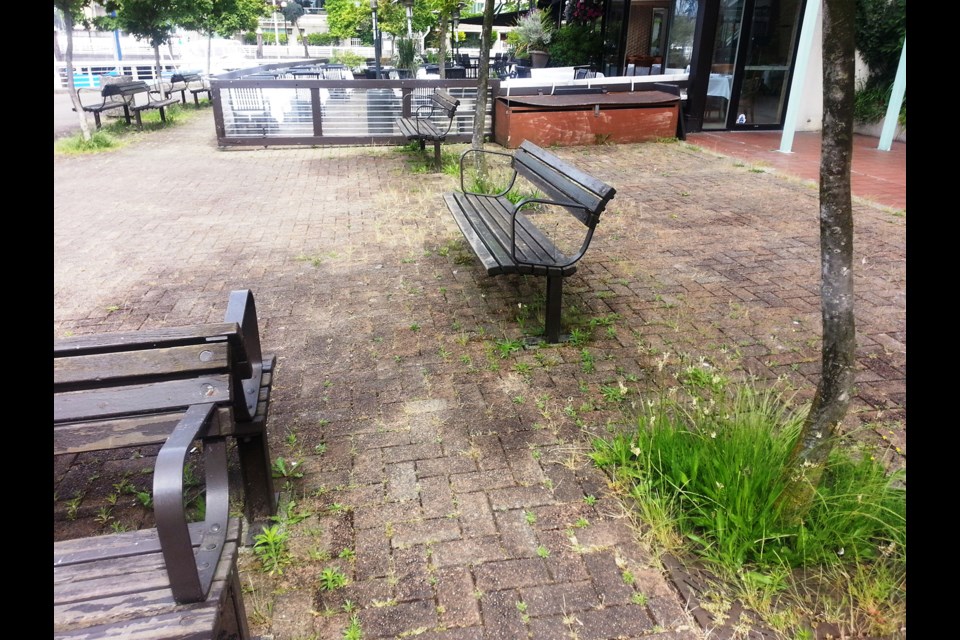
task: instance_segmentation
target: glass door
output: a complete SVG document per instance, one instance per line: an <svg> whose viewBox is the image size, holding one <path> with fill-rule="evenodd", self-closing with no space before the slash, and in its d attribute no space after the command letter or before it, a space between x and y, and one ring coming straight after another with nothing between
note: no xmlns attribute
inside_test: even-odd
<svg viewBox="0 0 960 640"><path fill-rule="evenodd" d="M704 111L703 129L774 129L782 127L789 89L789 81L803 7L803 0L721 0Z"/></svg>
<svg viewBox="0 0 960 640"><path fill-rule="evenodd" d="M797 38L801 21L803 5L802 0L754 0L749 30L749 37L745 42L744 64L740 78L733 128L774 128L782 126L788 95L791 65L797 46Z"/></svg>
<svg viewBox="0 0 960 640"><path fill-rule="evenodd" d="M704 109L703 129L727 129L728 116L733 99L734 76L741 35L745 0L721 0L716 27L713 52Z"/></svg>

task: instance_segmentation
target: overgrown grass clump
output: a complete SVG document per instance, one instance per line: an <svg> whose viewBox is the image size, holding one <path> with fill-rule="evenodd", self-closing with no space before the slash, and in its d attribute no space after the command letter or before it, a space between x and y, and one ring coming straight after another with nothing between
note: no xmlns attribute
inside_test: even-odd
<svg viewBox="0 0 960 640"><path fill-rule="evenodd" d="M680 378L683 388L647 404L635 430L593 442L592 458L596 465L611 472L618 484L629 494L660 543L698 554L719 577L737 588L737 597L772 614L776 603L804 603L806 621L823 620L871 633L889 633L898 628L905 605L906 541L906 498L900 474L889 474L865 449L846 446L842 441L835 446L806 516L798 523L788 521L778 501L786 484L790 454L800 433L808 407L792 407L781 392L745 386L730 390L723 377L693 366ZM818 576L813 601L794 576L805 575L804 588L811 589L810 575Z"/></svg>
<svg viewBox="0 0 960 640"><path fill-rule="evenodd" d="M90 140L84 140L81 133L59 140L55 144L55 150L63 154L74 155L94 153L118 148L123 145L116 137L102 130L93 133Z"/></svg>

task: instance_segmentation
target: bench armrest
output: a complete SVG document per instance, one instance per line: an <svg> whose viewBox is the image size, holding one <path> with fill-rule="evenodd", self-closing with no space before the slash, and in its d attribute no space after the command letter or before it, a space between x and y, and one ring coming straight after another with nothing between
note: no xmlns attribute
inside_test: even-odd
<svg viewBox="0 0 960 640"><path fill-rule="evenodd" d="M504 156L512 159L512 155L508 153L484 149L471 149L466 150L461 154L459 163L460 171L460 188L463 193L469 195L478 195L503 196L511 190L516 180L517 173L515 169L512 172L511 178L509 182L501 192L494 194L484 194L468 190L464 183L464 174L465 160L468 155L473 153L480 154ZM481 156L478 161L483 161Z"/></svg>
<svg viewBox="0 0 960 640"><path fill-rule="evenodd" d="M106 99L102 95L101 90L88 87L77 88L76 93L81 106L82 107L90 107L104 104ZM86 101L83 99L86 95Z"/></svg>
<svg viewBox="0 0 960 640"><path fill-rule="evenodd" d="M511 258L518 264L532 264L519 259L516 254L516 218L523 208L532 204L542 204L550 206L559 206L568 209L573 208L580 209L589 213L589 209L579 204L571 202L561 202L550 200L543 198L524 198L518 202L515 206L511 216L511 248L510 246ZM587 231L579 249L575 255L566 263L553 265L559 268L564 268L573 265L582 258L590 244L594 230L594 226L587 226Z"/></svg>
<svg viewBox="0 0 960 640"><path fill-rule="evenodd" d="M229 490L227 466L226 444L223 438L203 438L216 412L216 404L209 403L190 406L161 449L154 469L153 488L154 511L161 548L174 599L179 603L201 602L206 599L225 543L229 513ZM183 497L185 464L188 453L198 438L203 439L204 470L206 475L205 516L198 548L195 552L186 516Z"/></svg>

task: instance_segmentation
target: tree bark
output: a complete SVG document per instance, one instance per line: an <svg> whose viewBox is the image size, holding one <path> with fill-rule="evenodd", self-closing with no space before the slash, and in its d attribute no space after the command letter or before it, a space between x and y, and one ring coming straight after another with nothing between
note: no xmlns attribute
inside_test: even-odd
<svg viewBox="0 0 960 640"><path fill-rule="evenodd" d="M78 115L81 132L82 137L84 141L89 141L92 136L86 114L83 110L76 89L74 77L73 56L73 38L74 22L73 17L69 10L64 10L63 13L67 40L65 56L67 83L67 87L70 94L74 110Z"/></svg>
<svg viewBox="0 0 960 640"><path fill-rule="evenodd" d="M489 62L492 34L492 25L494 14L494 0L486 0L484 10L479 54L476 104L471 145L473 149L483 149L489 78Z"/></svg>
<svg viewBox="0 0 960 640"><path fill-rule="evenodd" d="M855 0L823 0L823 110L819 197L822 338L821 377L807 418L790 460L786 489L781 499L785 516L796 523L809 507L842 422L849 408L855 380L855 362L856 342L854 310L853 245L853 223L850 179L852 157L855 56L854 36Z"/></svg>
<svg viewBox="0 0 960 640"><path fill-rule="evenodd" d="M441 79L445 79L445 73L447 46L446 47L447 31L446 26L448 18L445 12L441 11L439 19L439 27L440 31L439 36L438 57L439 67L439 75Z"/></svg>

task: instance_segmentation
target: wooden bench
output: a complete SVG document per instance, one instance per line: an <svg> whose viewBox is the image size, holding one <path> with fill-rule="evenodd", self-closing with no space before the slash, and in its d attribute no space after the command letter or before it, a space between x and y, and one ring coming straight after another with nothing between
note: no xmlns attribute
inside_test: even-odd
<svg viewBox="0 0 960 640"><path fill-rule="evenodd" d="M588 249L601 213L615 194L615 189L528 141L524 141L513 155L496 151L468 149L460 157L461 192L444 193L443 198L465 238L489 275L516 273L547 277L545 323L545 335L550 343L560 342L562 279L575 273L577 263ZM510 157L511 174L508 184L499 193L488 194L471 191L465 186L464 169L471 156L479 153ZM546 232L537 226L535 216L523 212L532 208L569 213L586 228L578 249L568 256L560 249ZM506 196L514 188L518 174L545 195L524 198L515 204Z"/></svg>
<svg viewBox="0 0 960 640"><path fill-rule="evenodd" d="M77 88L77 97L83 111L94 114L96 129L102 128L101 113L122 109L128 124L130 123L128 106L131 98L116 86L132 82L132 77L128 76L115 77L109 76L100 76L101 88L83 87Z"/></svg>
<svg viewBox="0 0 960 640"><path fill-rule="evenodd" d="M438 170L441 165L441 143L445 141L453 123L460 101L444 90L438 88L430 97L430 102L418 107L412 117L402 117L397 119L397 124L402 134L410 141L417 141L422 152L425 148L426 142L432 142L434 146L434 154L435 166ZM445 119L445 124L437 124ZM411 97L412 93L405 97Z"/></svg>
<svg viewBox="0 0 960 640"><path fill-rule="evenodd" d="M138 332L79 336L54 342L54 455L79 455L86 452L161 445L152 469L155 528L58 542L54 543L54 638L133 637L140 638L249 637L236 566L238 547L243 545L242 520L231 516L227 440L236 441L246 515L250 524L266 524L276 509L266 427L275 358L261 355L255 304L250 290L231 292L224 322ZM184 474L190 451L199 449L205 482L204 522L189 522L184 506Z"/></svg>
<svg viewBox="0 0 960 640"><path fill-rule="evenodd" d="M135 115L138 129L143 129L141 114L144 110L158 109L162 123L166 122L165 109L180 102L176 96L172 96L170 83L159 82L153 89L145 82L139 81L139 86L126 88L132 99L129 110Z"/></svg>
<svg viewBox="0 0 960 640"><path fill-rule="evenodd" d="M180 91L181 99L183 105L187 104L186 94L188 90L192 95L196 106L199 107L199 94L206 93L208 99L212 98L211 93L211 89L206 84L202 76L197 73L179 73L171 76L170 92L173 93Z"/></svg>

